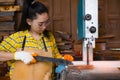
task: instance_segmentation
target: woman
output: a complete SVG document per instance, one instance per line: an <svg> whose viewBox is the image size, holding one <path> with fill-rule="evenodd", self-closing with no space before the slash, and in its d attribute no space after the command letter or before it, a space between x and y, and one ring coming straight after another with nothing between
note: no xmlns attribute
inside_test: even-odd
<svg viewBox="0 0 120 80"><path fill-rule="evenodd" d="M37 53L37 55L50 57L61 58L63 57L59 54L59 53L58 49L57 49L54 37L51 32L47 31L46 28L49 24L50 23L50 19L48 14L48 10L46 6L43 4L37 1L31 0L24 0L22 15L20 27L18 28L18 32L14 33L4 40L2 42L0 45L0 61L10 61L10 67L11 65L10 72L10 76L11 80L50 80L51 78L51 74L52 72L51 67L52 69L52 64L49 62L40 62L36 63L36 62L33 56L32 57L33 53ZM45 68L42 73L42 69L41 68ZM45 74L42 77L41 75ZM45 75L49 74L46 77ZM31 65L32 67L32 68L30 67ZM35 64L30 64L33 63ZM41 66L42 64L42 67ZM24 67L21 67L22 66ZM36 67L37 66L39 67ZM18 68L19 67L21 68Z"/></svg>

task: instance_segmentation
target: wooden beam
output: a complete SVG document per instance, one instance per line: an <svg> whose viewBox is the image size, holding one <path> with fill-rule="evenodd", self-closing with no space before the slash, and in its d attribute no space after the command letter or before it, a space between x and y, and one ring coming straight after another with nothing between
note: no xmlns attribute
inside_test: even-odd
<svg viewBox="0 0 120 80"><path fill-rule="evenodd" d="M7 31L11 30L15 30L14 29L15 22L0 22L0 31L9 30Z"/></svg>
<svg viewBox="0 0 120 80"><path fill-rule="evenodd" d="M0 12L7 12L16 11L20 11L20 6L16 5L12 5L8 6L0 6Z"/></svg>
<svg viewBox="0 0 120 80"><path fill-rule="evenodd" d="M13 16L3 16L1 17L0 15L0 22L3 21L13 21Z"/></svg>
<svg viewBox="0 0 120 80"><path fill-rule="evenodd" d="M14 3L16 1L14 0L0 0L0 3L5 3L9 2L10 3Z"/></svg>

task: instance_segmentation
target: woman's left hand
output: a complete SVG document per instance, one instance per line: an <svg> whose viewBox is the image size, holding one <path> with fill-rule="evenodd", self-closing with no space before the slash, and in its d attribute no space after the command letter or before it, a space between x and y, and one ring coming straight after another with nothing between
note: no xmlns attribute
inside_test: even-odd
<svg viewBox="0 0 120 80"><path fill-rule="evenodd" d="M69 55L70 54L66 54L63 56L64 60L74 61L72 60L74 60L73 56Z"/></svg>

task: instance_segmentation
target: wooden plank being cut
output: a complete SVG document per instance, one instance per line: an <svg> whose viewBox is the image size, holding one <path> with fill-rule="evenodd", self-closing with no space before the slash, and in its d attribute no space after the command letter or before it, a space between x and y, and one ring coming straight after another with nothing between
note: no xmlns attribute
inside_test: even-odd
<svg viewBox="0 0 120 80"><path fill-rule="evenodd" d="M16 11L20 11L20 6L16 5L12 5L8 6L0 6L0 12L7 12Z"/></svg>
<svg viewBox="0 0 120 80"><path fill-rule="evenodd" d="M85 70L93 70L94 68L94 66L92 65L75 65L73 66L69 66L68 69L72 69Z"/></svg>

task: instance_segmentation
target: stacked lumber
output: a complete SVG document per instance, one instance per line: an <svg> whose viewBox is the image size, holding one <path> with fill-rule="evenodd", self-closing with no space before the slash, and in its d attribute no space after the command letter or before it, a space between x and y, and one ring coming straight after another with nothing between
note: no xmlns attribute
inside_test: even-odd
<svg viewBox="0 0 120 80"><path fill-rule="evenodd" d="M0 0L0 3L14 3L16 1L14 0Z"/></svg>
<svg viewBox="0 0 120 80"><path fill-rule="evenodd" d="M8 21L6 22L0 22L0 36L4 38L7 36L8 36L13 33L14 33L14 28L15 22L13 21Z"/></svg>
<svg viewBox="0 0 120 80"><path fill-rule="evenodd" d="M13 21L14 12L0 12L0 22L11 21Z"/></svg>
<svg viewBox="0 0 120 80"><path fill-rule="evenodd" d="M0 5L14 5L15 4L15 0L0 0Z"/></svg>
<svg viewBox="0 0 120 80"><path fill-rule="evenodd" d="M16 11L20 11L20 6L16 5L5 5L3 6L4 5L0 6L0 12L7 12Z"/></svg>
<svg viewBox="0 0 120 80"><path fill-rule="evenodd" d="M19 3L21 0L0 0L0 42L2 42L2 40L10 35L15 32L16 21L17 23L18 21L16 20L18 20L16 16L19 12L20 14L21 6ZM0 61L0 80L10 80L9 77L9 75L6 76L7 73L8 75L7 71L8 73L8 66L6 62L4 62Z"/></svg>
<svg viewBox="0 0 120 80"><path fill-rule="evenodd" d="M18 5L16 5L15 0L0 0L0 42L5 38L9 36L10 34L14 33L15 22L14 17L16 11L20 11L20 6ZM7 80L9 80L9 77L6 78L6 75L8 71L8 66L6 62L4 62L0 61L0 80L2 79ZM4 78L1 78L2 77Z"/></svg>
<svg viewBox="0 0 120 80"><path fill-rule="evenodd" d="M64 55L65 54L67 54L74 55L73 44L73 40L71 39L71 35L69 33L60 31L56 31L56 32L58 36L56 39L58 50L59 48L60 53Z"/></svg>
<svg viewBox="0 0 120 80"><path fill-rule="evenodd" d="M11 34L14 33L15 29L14 31L15 27L15 22L16 22L14 18L15 14L16 11L20 11L21 9L21 8L18 4L17 6L15 2L17 1L13 0L0 0L0 42L5 38Z"/></svg>

